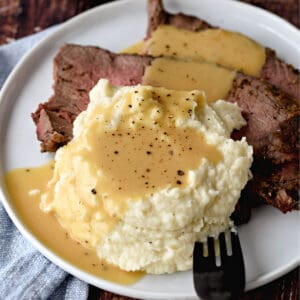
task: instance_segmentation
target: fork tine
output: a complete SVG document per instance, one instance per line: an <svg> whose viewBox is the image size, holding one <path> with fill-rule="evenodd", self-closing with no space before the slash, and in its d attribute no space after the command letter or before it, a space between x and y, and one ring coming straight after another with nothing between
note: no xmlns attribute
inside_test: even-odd
<svg viewBox="0 0 300 300"><path fill-rule="evenodd" d="M233 299L237 299L243 291L245 287L245 273L243 257L241 248L237 232L231 232L230 234L232 249L232 255L228 256L227 254L225 236L220 235L220 246L222 255L221 260L222 266L226 275L225 278L225 284L226 288L231 294Z"/></svg>
<svg viewBox="0 0 300 300"><path fill-rule="evenodd" d="M203 254L204 254L204 248L203 243L197 242L195 243L194 252L193 256L194 254L195 259L193 260L194 264L194 270L197 272L201 272L205 271L206 272L210 272L216 269L217 268L215 262L214 249L212 253L212 249L211 251L213 241L212 239L212 243L210 240L209 242L208 255L206 258Z"/></svg>
<svg viewBox="0 0 300 300"><path fill-rule="evenodd" d="M197 272L199 272L201 268L201 264L203 255L203 243L197 242L196 242L194 247L193 256L194 257L193 262L193 270Z"/></svg>
<svg viewBox="0 0 300 300"><path fill-rule="evenodd" d="M225 260L227 256L226 242L225 238L225 234L223 231L219 236L219 244L221 260L221 264L224 264L225 262Z"/></svg>

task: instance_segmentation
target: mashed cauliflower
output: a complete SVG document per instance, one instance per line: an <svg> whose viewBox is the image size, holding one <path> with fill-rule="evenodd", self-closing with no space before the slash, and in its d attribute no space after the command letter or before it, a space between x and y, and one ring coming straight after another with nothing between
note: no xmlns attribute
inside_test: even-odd
<svg viewBox="0 0 300 300"><path fill-rule="evenodd" d="M249 169L252 162L252 149L245 140L233 141L230 137L232 130L241 128L245 123L237 105L220 100L208 105L205 100L205 95L199 91L176 91L146 86L124 87L114 87L106 80L100 80L90 93L90 103L87 109L78 116L74 124L74 139L56 152L54 175L48 185L48 191L42 195L41 208L46 212L53 212L62 226L78 241L86 247L97 249L99 257L127 271L141 270L156 274L187 270L192 267L192 256L194 243L210 235L214 236L230 226L230 216L250 175Z"/></svg>

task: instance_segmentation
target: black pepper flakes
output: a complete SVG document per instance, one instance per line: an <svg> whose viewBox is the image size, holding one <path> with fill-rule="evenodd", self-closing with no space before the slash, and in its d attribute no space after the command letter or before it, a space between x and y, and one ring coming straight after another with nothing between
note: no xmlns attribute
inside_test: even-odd
<svg viewBox="0 0 300 300"><path fill-rule="evenodd" d="M153 152L150 151L145 152L148 154L146 155L149 155Z"/></svg>
<svg viewBox="0 0 300 300"><path fill-rule="evenodd" d="M113 153L117 155L119 152L117 151L113 151L115 152Z"/></svg>
<svg viewBox="0 0 300 300"><path fill-rule="evenodd" d="M183 176L185 173L181 170L177 170L177 174L180 176Z"/></svg>
<svg viewBox="0 0 300 300"><path fill-rule="evenodd" d="M95 195L97 194L97 191L94 187L92 190L91 188L91 193Z"/></svg>
<svg viewBox="0 0 300 300"><path fill-rule="evenodd" d="M179 185L181 185L183 183L179 180L178 180L175 182Z"/></svg>

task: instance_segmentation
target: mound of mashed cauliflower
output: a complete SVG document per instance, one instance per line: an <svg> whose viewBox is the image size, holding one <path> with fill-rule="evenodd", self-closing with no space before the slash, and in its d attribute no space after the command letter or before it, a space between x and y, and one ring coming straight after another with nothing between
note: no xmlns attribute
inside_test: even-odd
<svg viewBox="0 0 300 300"><path fill-rule="evenodd" d="M112 86L107 80L100 80L90 93L90 103L87 109L78 116L74 123L73 140L56 152L54 175L48 185L48 190L42 195L41 207L44 212L53 212L62 226L69 232L72 237L86 247L96 249L99 257L127 271L139 270L157 274L187 270L191 268L194 243L209 236L215 236L231 225L230 216L250 175L249 169L252 162L252 149L245 140L233 141L230 137L232 130L241 128L245 123L238 107L234 104L221 100L207 105L203 91L178 91L147 86L119 87Z"/></svg>

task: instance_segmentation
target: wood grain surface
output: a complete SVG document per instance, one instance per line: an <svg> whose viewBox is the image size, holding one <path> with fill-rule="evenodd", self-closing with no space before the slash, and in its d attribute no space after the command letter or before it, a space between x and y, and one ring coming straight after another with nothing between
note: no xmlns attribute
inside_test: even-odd
<svg viewBox="0 0 300 300"><path fill-rule="evenodd" d="M0 0L0 45L12 42L17 39L31 34L37 32L54 24L58 24L83 11L109 1L102 0ZM241 299L246 300L254 299L257 300L295 300L299 299L299 276L300 268L296 269L282 277L264 286L246 293ZM299 28L300 19L299 18L299 0L245 0L242 2L247 2L272 12L284 18ZM89 293L89 300L97 299L100 300L118 300L133 299L116 295L90 286Z"/></svg>

